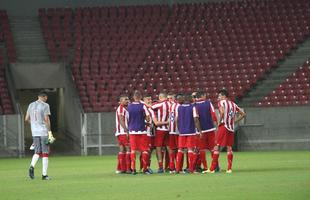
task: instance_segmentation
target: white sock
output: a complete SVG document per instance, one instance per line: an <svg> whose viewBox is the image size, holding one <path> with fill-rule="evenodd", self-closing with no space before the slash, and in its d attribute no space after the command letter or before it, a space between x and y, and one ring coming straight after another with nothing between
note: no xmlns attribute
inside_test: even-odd
<svg viewBox="0 0 310 200"><path fill-rule="evenodd" d="M42 167L43 165L42 175L45 176L47 175L48 163L48 157L43 157L42 160Z"/></svg>
<svg viewBox="0 0 310 200"><path fill-rule="evenodd" d="M32 167L36 167L35 166L37 162L40 157L39 154L34 154L32 158L31 165Z"/></svg>

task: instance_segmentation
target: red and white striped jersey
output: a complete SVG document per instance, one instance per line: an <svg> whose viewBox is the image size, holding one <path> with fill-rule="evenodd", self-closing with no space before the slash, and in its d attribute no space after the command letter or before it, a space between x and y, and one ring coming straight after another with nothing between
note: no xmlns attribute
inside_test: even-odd
<svg viewBox="0 0 310 200"><path fill-rule="evenodd" d="M116 127L115 136L127 134L124 130L125 129L121 126L120 121L120 116L124 116L125 121L125 125L128 127L128 122L129 116L128 112L124 106L120 105L119 106L116 111Z"/></svg>
<svg viewBox="0 0 310 200"><path fill-rule="evenodd" d="M163 122L168 121L169 115L169 105L168 101L161 101L163 102L158 102L152 105L152 109L156 112L157 112L157 119L159 122ZM168 125L161 125L163 126L159 126L156 128L157 130L168 131Z"/></svg>
<svg viewBox="0 0 310 200"><path fill-rule="evenodd" d="M181 104L176 103L172 103L170 109L169 114L170 112L169 119L169 134L179 134L178 129L177 131L176 120L176 114L177 110L180 105Z"/></svg>
<svg viewBox="0 0 310 200"><path fill-rule="evenodd" d="M155 117L155 113L152 108L148 107L148 111L150 115L150 120L147 124L146 126L147 130L147 135L150 136L154 136L153 132L152 131L154 124L153 125L153 120L156 116Z"/></svg>
<svg viewBox="0 0 310 200"><path fill-rule="evenodd" d="M218 109L223 108L224 114L222 121L220 123L224 124L224 125L228 130L233 132L234 130L234 125L236 113L238 113L240 109L235 103L229 100L222 100L218 102L218 107L220 108Z"/></svg>

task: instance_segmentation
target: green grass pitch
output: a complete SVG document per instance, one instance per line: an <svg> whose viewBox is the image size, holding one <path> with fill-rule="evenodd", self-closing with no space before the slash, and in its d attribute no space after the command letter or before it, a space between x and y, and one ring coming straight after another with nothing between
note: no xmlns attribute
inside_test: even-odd
<svg viewBox="0 0 310 200"><path fill-rule="evenodd" d="M30 162L30 158L20 159L0 159L0 200L34 200L38 199L47 200L66 200L70 199L75 200L101 200L105 199L112 200L141 200L157 200L188 199L192 200L207 199L243 200L247 199L251 200L256 199L275 199L279 200L290 199L298 200L305 199L310 199L310 151L288 152L235 152L234 157L233 170L233 174L225 174L224 172L213 174L180 174L176 175L166 174L160 174L146 175L140 174L134 175L121 175L115 174L116 156L63 157L57 156L50 158L49 175L52 179L51 181L41 181L41 159L37 165L35 171L36 179L30 180L28 176L28 167ZM220 162L222 168L226 168L226 154L222 152ZM155 169L155 163L153 158L153 169Z"/></svg>

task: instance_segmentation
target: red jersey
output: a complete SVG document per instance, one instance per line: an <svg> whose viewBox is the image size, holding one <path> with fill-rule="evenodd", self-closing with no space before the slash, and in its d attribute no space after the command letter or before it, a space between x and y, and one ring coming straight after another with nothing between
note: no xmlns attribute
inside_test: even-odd
<svg viewBox="0 0 310 200"><path fill-rule="evenodd" d="M157 119L159 122L163 122L168 121L169 115L169 105L168 101L161 101L163 102L158 102L152 105L152 109L156 111L157 113ZM168 125L161 125L163 126L159 126L156 128L157 130L168 131Z"/></svg>
<svg viewBox="0 0 310 200"><path fill-rule="evenodd" d="M118 116L123 116L125 121L125 124L128 128L128 117L129 117L127 109L124 106L120 105L119 106L116 111L116 129L115 136L127 134L124 130L125 129L121 126L120 121L120 117Z"/></svg>
<svg viewBox="0 0 310 200"><path fill-rule="evenodd" d="M219 109L222 108L224 113L222 121L220 123L224 124L224 125L228 130L233 132L234 130L234 126L236 113L238 113L240 109L235 103L229 100L222 100L218 102L218 105Z"/></svg>

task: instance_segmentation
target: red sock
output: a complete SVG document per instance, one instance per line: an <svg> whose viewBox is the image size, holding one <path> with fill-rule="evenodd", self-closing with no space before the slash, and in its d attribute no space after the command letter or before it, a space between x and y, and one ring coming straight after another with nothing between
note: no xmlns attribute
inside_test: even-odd
<svg viewBox="0 0 310 200"><path fill-rule="evenodd" d="M129 154L132 156L130 156L131 158L131 169L135 171L136 169L136 154L134 153Z"/></svg>
<svg viewBox="0 0 310 200"><path fill-rule="evenodd" d="M131 156L130 152L127 152L126 155L126 171L130 171L131 169Z"/></svg>
<svg viewBox="0 0 310 200"><path fill-rule="evenodd" d="M126 154L122 152L121 153L120 151L119 156L120 170L122 171L126 171Z"/></svg>
<svg viewBox="0 0 310 200"><path fill-rule="evenodd" d="M201 150L200 152L200 156L201 162L203 166L203 169L208 169L206 157L206 151L205 150Z"/></svg>
<svg viewBox="0 0 310 200"><path fill-rule="evenodd" d="M189 167L189 157L188 152L184 153L186 154L186 169L190 168Z"/></svg>
<svg viewBox="0 0 310 200"><path fill-rule="evenodd" d="M143 169L143 163L142 152L139 157L140 165L140 169L139 167L140 170Z"/></svg>
<svg viewBox="0 0 310 200"><path fill-rule="evenodd" d="M194 168L200 168L201 166L201 157L200 153L195 153L195 163Z"/></svg>
<svg viewBox="0 0 310 200"><path fill-rule="evenodd" d="M143 168L143 172L144 171L148 169L149 157L149 153L145 151L145 152L142 153Z"/></svg>
<svg viewBox="0 0 310 200"><path fill-rule="evenodd" d="M165 169L166 171L169 167L170 161L169 163L170 160L168 151L165 151Z"/></svg>
<svg viewBox="0 0 310 200"><path fill-rule="evenodd" d="M121 171L121 152L118 153L118 157L117 160L118 158L117 169L119 171Z"/></svg>
<svg viewBox="0 0 310 200"><path fill-rule="evenodd" d="M176 161L176 171L181 171L183 167L183 159L184 161L183 156L184 156L183 152L179 151L178 150Z"/></svg>
<svg viewBox="0 0 310 200"><path fill-rule="evenodd" d="M233 158L233 152L231 151L229 152L227 152L228 167L226 168L229 170L231 170L232 166Z"/></svg>
<svg viewBox="0 0 310 200"><path fill-rule="evenodd" d="M214 152L211 165L210 170L211 171L215 170L218 165L219 151L214 151Z"/></svg>
<svg viewBox="0 0 310 200"><path fill-rule="evenodd" d="M169 159L170 163L169 161L169 166L170 170L175 170L175 154L176 154L173 150L169 155Z"/></svg>
<svg viewBox="0 0 310 200"><path fill-rule="evenodd" d="M163 169L163 162L161 161L158 162L159 169Z"/></svg>
<svg viewBox="0 0 310 200"><path fill-rule="evenodd" d="M190 151L189 153L188 151L188 155L189 159L188 158L189 162L189 171L192 172L194 171L195 157L194 153Z"/></svg>

